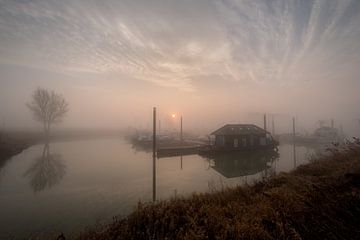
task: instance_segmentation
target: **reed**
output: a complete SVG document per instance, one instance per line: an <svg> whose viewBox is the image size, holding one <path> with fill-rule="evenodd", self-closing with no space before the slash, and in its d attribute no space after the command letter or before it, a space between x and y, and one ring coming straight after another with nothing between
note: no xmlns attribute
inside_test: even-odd
<svg viewBox="0 0 360 240"><path fill-rule="evenodd" d="M85 231L78 236L78 240L87 239L99 240L106 239L359 239L360 233L360 141L356 139L343 146L330 149L328 154L319 157L289 173L282 173L270 179L257 182L256 184L224 189L214 193L193 194L190 198L176 198L155 203L139 203L132 214L122 219L114 218L113 222L107 225L94 227Z"/></svg>

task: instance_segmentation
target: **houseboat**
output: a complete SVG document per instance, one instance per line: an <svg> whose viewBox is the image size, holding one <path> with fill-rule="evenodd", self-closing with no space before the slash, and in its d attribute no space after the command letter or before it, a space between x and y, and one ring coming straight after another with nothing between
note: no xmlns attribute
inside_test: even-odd
<svg viewBox="0 0 360 240"><path fill-rule="evenodd" d="M278 145L279 145L277 141L273 139L272 135L267 131L253 124L227 124L210 134L216 137L214 143L200 149L199 152L201 154L209 154L217 152L242 151L246 151L267 150L277 150Z"/></svg>

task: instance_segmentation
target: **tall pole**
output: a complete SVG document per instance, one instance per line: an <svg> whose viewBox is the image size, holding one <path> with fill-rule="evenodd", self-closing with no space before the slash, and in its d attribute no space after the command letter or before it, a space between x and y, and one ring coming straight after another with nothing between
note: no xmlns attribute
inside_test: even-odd
<svg viewBox="0 0 360 240"><path fill-rule="evenodd" d="M182 117L181 115L180 122L180 134L181 148L183 145L183 128ZM180 157L181 163L181 171L183 168L182 155L182 153ZM182 151L181 149L180 151Z"/></svg>
<svg viewBox="0 0 360 240"><path fill-rule="evenodd" d="M293 118L293 140L295 144L295 137L296 133L295 126L295 118Z"/></svg>
<svg viewBox="0 0 360 240"><path fill-rule="evenodd" d="M181 115L180 122L180 139L182 143L183 141L183 124L182 117Z"/></svg>
<svg viewBox="0 0 360 240"><path fill-rule="evenodd" d="M159 118L158 123L158 133L160 136L161 132L161 121Z"/></svg>
<svg viewBox="0 0 360 240"><path fill-rule="evenodd" d="M264 114L264 128L265 132L267 129L266 116L266 114Z"/></svg>
<svg viewBox="0 0 360 240"><path fill-rule="evenodd" d="M295 119L293 116L293 156L294 164L294 168L296 168L296 144L295 137L296 133L295 124Z"/></svg>
<svg viewBox="0 0 360 240"><path fill-rule="evenodd" d="M272 135L275 136L275 129L274 116L272 116Z"/></svg>
<svg viewBox="0 0 360 240"><path fill-rule="evenodd" d="M5 134L5 122L3 117L2 124L2 128L0 130L0 143L1 143L3 138Z"/></svg>
<svg viewBox="0 0 360 240"><path fill-rule="evenodd" d="M156 107L154 107L153 110L153 201L156 201Z"/></svg>

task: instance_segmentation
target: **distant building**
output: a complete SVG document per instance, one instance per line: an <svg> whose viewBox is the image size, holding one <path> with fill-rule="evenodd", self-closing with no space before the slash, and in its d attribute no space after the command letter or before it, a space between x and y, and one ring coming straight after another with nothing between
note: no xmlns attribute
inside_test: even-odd
<svg viewBox="0 0 360 240"><path fill-rule="evenodd" d="M328 127L324 126L315 130L312 136L312 139L317 143L323 143L342 142L345 138L345 136L337 129L333 127Z"/></svg>
<svg viewBox="0 0 360 240"><path fill-rule="evenodd" d="M272 137L269 132L253 124L227 124L210 134L215 136L215 142L214 146L216 150L252 150L268 148L275 148L278 144Z"/></svg>
<svg viewBox="0 0 360 240"><path fill-rule="evenodd" d="M339 133L338 129L332 127L328 127L324 126L315 130L313 135L316 137L323 138L334 139L338 138L339 134Z"/></svg>

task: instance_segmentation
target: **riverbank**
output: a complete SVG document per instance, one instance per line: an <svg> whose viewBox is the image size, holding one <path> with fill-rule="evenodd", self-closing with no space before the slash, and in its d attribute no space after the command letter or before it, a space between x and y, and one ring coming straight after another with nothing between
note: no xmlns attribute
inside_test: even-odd
<svg viewBox="0 0 360 240"><path fill-rule="evenodd" d="M0 142L0 166L1 166L9 159L13 156L18 154L20 153L31 145L31 143L27 141L23 140L5 139L7 140L3 139Z"/></svg>
<svg viewBox="0 0 360 240"><path fill-rule="evenodd" d="M331 154L319 158L306 165L301 166L289 173L282 173L268 180L261 181L252 186L246 186L223 190L215 193L194 194L191 198L177 198L152 204L139 203L133 213L124 219L115 219L111 224L96 227L81 234L77 239L205 239L359 239L360 231L360 140L339 150L332 150Z"/></svg>
<svg viewBox="0 0 360 240"><path fill-rule="evenodd" d="M45 142L44 133L40 131L32 130L10 130L5 133L0 132L0 166L6 162L11 157L20 153L27 148L33 145ZM106 130L102 129L96 130L88 130L64 130L60 131L58 130L53 132L48 140L52 142L55 141L65 141L80 140L97 138L110 137L117 137L122 136L122 132L118 130Z"/></svg>

